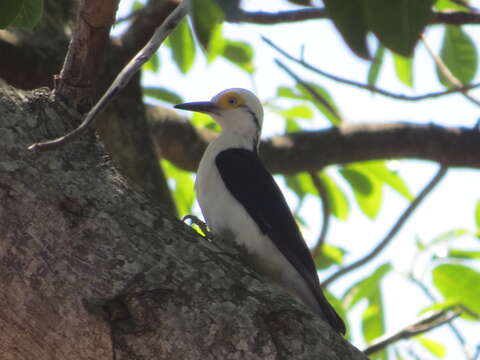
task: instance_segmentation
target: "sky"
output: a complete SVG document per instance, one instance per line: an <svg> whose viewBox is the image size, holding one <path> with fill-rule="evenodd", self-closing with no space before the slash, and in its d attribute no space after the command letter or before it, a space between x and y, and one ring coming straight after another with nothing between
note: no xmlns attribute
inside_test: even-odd
<svg viewBox="0 0 480 360"><path fill-rule="evenodd" d="M158 74L145 73L142 80L146 86L164 86L181 94L185 101L208 100L224 88L241 87L253 90L263 102L274 97L279 85L294 86L294 81L273 63L273 59L283 57L263 43L260 37L264 35L297 57L303 46L305 60L323 70L350 79L366 83L368 62L355 57L344 43L329 21L317 21L269 26L246 24L224 24L224 38L247 41L254 47L256 73L252 77L221 58L208 65L198 50L194 68L185 76L178 71L167 48L160 48L161 70ZM419 207L388 248L373 262L334 284L332 292L340 296L354 281L370 273L385 261L392 261L395 271L384 279L383 286L387 317L387 332L399 329L413 322L422 308L430 303L421 293L402 278L402 274L409 269L416 250L415 239L419 238L426 242L447 231L458 228L475 229L474 208L480 197L480 172L466 169L451 169L443 181ZM406 121L420 123L434 123L443 125L472 127L480 117L480 110L458 94L420 102L400 102L333 82L307 71L290 62L285 62L299 75L328 89L347 121L353 123ZM363 215L353 200L351 213L347 223L333 219L327 241L348 249L350 255L345 258L348 264L373 248L386 233L409 203L388 188L384 188L383 206L378 217L373 221ZM422 44L418 44L414 64L414 88L410 89L396 78L392 59L387 55L377 85L393 92L414 95L443 89L437 78L433 62ZM417 194L438 169L438 164L409 160L389 163L403 177L413 194ZM321 227L319 202L310 197L302 206L301 215L308 221L303 230L306 240L311 243L318 235ZM447 359L462 359L463 354L447 329L443 328L430 332L427 336L448 346ZM255 1L242 1L242 7L247 10L272 12L292 8L287 2L271 0ZM267 111L265 115L263 138L283 133L285 123L274 114ZM465 334L474 345L480 342L479 326L456 319L456 324L465 330ZM435 26L426 33L427 40L435 50L439 50L443 33L442 26ZM329 127L328 121L316 112L315 119L304 126L313 130ZM352 331L353 343L361 348L363 344L358 327L354 325ZM350 318L351 324L359 324L363 305L359 305ZM474 39L480 39L479 27L465 26L464 30ZM282 187L291 206L295 208L296 198L288 189ZM119 17L129 9L130 0L121 0ZM466 239L460 244L469 249L476 245L471 239ZM480 89L471 93L480 99ZM469 2L480 8L480 0ZM329 275L321 272L320 279ZM480 82L480 72L475 81ZM121 27L116 27L115 32L121 31ZM282 184L281 178L276 179Z"/></svg>

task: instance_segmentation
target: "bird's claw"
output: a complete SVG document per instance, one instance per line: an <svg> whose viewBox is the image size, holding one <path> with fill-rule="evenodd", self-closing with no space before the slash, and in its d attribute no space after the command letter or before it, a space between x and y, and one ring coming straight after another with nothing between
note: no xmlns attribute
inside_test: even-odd
<svg viewBox="0 0 480 360"><path fill-rule="evenodd" d="M197 225L200 229L204 235L205 238L209 240L213 239L212 233L208 230L207 225L206 223L205 223L196 216L194 215L187 215L182 218L182 222L187 222L189 219L192 225Z"/></svg>

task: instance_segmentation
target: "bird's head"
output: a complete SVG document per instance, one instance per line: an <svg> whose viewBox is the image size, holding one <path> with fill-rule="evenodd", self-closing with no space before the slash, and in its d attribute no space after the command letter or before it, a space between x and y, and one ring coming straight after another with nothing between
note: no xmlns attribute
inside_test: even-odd
<svg viewBox="0 0 480 360"><path fill-rule="evenodd" d="M247 90L239 88L232 88L223 91L213 97L210 101L185 103L176 105L173 107L180 109L205 113L209 115L221 126L224 131L230 131L245 136L259 139L263 121L263 108L258 98L251 92Z"/></svg>

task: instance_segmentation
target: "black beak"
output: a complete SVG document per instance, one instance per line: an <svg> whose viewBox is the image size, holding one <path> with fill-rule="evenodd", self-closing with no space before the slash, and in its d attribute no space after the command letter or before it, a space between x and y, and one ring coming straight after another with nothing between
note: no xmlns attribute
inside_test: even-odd
<svg viewBox="0 0 480 360"><path fill-rule="evenodd" d="M221 109L219 106L212 102L194 102L179 104L175 105L174 108L181 109L189 111L200 112L210 114L219 114Z"/></svg>

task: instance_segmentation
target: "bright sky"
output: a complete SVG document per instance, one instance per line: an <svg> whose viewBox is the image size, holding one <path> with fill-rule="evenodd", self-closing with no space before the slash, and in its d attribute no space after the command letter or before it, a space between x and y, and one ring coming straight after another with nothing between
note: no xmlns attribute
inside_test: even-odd
<svg viewBox="0 0 480 360"><path fill-rule="evenodd" d="M294 81L273 63L274 58L283 58L260 40L260 36L266 36L292 54L299 55L301 47L305 46L305 60L323 70L354 80L366 82L368 63L353 56L329 22L325 20L282 25L264 26L245 24L224 24L224 36L229 39L247 41L254 47L256 72L252 79L235 66L220 58L209 65L198 51L194 68L184 77L173 64L167 48L161 48L161 72L144 76L144 84L151 86L163 86L181 94L185 101L207 100L225 88L242 87L254 90L263 102L274 96L279 85L294 86ZM480 197L480 175L478 171L452 169L442 182L418 209L393 242L378 259L332 286L332 291L339 296L357 279L370 273L383 262L392 261L396 271L401 272L409 268L416 249L415 240L416 236L426 242L446 231L458 228L474 229L474 208ZM346 119L353 123L403 121L472 127L480 116L480 110L459 95L415 103L396 101L336 83L303 70L298 65L286 63L305 79L327 87ZM351 255L347 257L346 263L353 261L376 245L407 206L407 201L385 187L382 211L376 220L371 221L354 205L348 222L332 221L327 242L347 248ZM392 274L382 283L385 300L388 331L396 330L413 322L421 309L430 304L419 291L396 274ZM422 44L417 49L414 66L415 82L413 91L396 79L392 58L387 56L383 65L378 86L397 93L420 94L443 89L437 80L433 62ZM416 161L404 161L393 163L415 195L434 174L438 165ZM301 208L308 225L303 234L308 241L315 240L321 228L319 202L312 198ZM447 359L462 359L463 354L449 331L444 328L429 332L428 336L448 346ZM273 0L253 1L242 1L244 9L252 10L275 11L290 8L287 3ZM283 133L284 121L267 111L263 137ZM473 344L480 342L479 327L458 319L457 324ZM362 306L358 306L350 319L353 329L353 342L358 346L363 346L359 328ZM438 26L427 32L427 39L435 49L439 50L443 29ZM330 126L320 113L316 113L315 120L307 126L313 130ZM479 26L463 27L473 39L480 39ZM121 0L119 17L129 9L130 0ZM284 188L292 208L296 201L295 197ZM473 6L480 7L480 0L470 1ZM474 243L466 240L465 247L472 248ZM471 94L480 100L480 90ZM480 81L480 72L475 81Z"/></svg>

